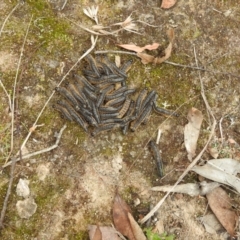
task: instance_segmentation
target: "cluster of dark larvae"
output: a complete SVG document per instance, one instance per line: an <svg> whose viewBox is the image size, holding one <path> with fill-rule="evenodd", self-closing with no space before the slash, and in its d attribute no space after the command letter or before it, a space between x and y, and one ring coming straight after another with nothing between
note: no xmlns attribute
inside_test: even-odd
<svg viewBox="0 0 240 240"><path fill-rule="evenodd" d="M52 106L61 113L63 117L71 121L75 121L87 132L91 129L91 134L94 136L103 131L107 131L118 128L121 128L125 135L130 128L134 132L138 127L139 125L148 121L150 115L153 110L157 113L161 114L176 115L176 114L158 107L156 103L157 98L157 94L154 90L150 91L146 89L141 90L137 97L135 93L137 90L128 88L126 82L127 76L126 74L132 64L131 60L126 62L119 68L105 56L94 59L91 55L87 55L85 59L88 61L89 66L82 71L83 77L73 73L73 82L68 82L62 87L57 87L55 90L64 97ZM135 101L130 97L135 96Z"/></svg>

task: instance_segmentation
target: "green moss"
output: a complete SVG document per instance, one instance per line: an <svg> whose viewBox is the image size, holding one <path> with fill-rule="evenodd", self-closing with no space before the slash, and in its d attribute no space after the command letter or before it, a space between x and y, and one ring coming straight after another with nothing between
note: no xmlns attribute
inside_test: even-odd
<svg viewBox="0 0 240 240"><path fill-rule="evenodd" d="M88 232L86 231L82 231L78 232L73 232L68 235L68 239L71 240L85 240L89 239L88 234Z"/></svg>

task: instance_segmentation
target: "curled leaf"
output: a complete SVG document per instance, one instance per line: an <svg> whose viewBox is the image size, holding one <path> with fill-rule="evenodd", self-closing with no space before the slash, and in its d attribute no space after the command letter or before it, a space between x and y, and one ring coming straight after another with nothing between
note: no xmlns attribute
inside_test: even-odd
<svg viewBox="0 0 240 240"><path fill-rule="evenodd" d="M159 43L154 43L150 45L146 45L143 47L136 46L135 44L121 44L117 45L128 50L130 50L138 53L142 52L147 49L148 50L154 50L158 48L159 47Z"/></svg>
<svg viewBox="0 0 240 240"><path fill-rule="evenodd" d="M132 230L135 238L137 240L147 240L145 235L144 234L142 230L131 214L132 213L128 213L128 217L131 227Z"/></svg>
<svg viewBox="0 0 240 240"><path fill-rule="evenodd" d="M220 187L218 187L211 192L206 195L208 200L209 205L213 212L215 214L219 221L231 236L234 237L235 235L235 230L236 222L238 218L236 214L232 209L231 200L227 193Z"/></svg>
<svg viewBox="0 0 240 240"><path fill-rule="evenodd" d="M88 225L89 236L90 240L95 240L95 237L99 237L99 239L108 240L121 240L120 236L119 238L118 236L115 229L113 227L107 226L99 226L99 227L96 225ZM100 232L101 230L101 239L100 237L100 233L97 233L97 229L98 227Z"/></svg>
<svg viewBox="0 0 240 240"><path fill-rule="evenodd" d="M98 225L97 224L97 228L96 229L92 240L102 240L102 233Z"/></svg>
<svg viewBox="0 0 240 240"><path fill-rule="evenodd" d="M166 9L168 9L174 6L177 0L162 0L161 7L161 8Z"/></svg>
<svg viewBox="0 0 240 240"><path fill-rule="evenodd" d="M196 155L195 151L196 151L197 142L199 135L202 122L203 118L202 112L195 108L191 108L188 113L188 116L187 116L189 123L185 125L184 132L184 141L186 149L188 153L188 158L191 162L192 160L192 158Z"/></svg>
<svg viewBox="0 0 240 240"><path fill-rule="evenodd" d="M174 31L172 28L168 30L167 33L169 39L169 43L168 47L164 50L165 55L162 57L155 57L151 55L145 53L139 52L137 52L137 56L140 58L141 58L142 63L145 64L152 63L159 64L163 62L168 59L171 55L173 45L174 35Z"/></svg>
<svg viewBox="0 0 240 240"><path fill-rule="evenodd" d="M237 173L240 173L240 162L236 160L228 158L225 158L221 159L216 159L208 160L206 164L202 166L199 166L195 165L191 170L202 176L209 179L220 183L225 184L234 188L240 193L240 178L236 177Z"/></svg>
<svg viewBox="0 0 240 240"><path fill-rule="evenodd" d="M168 192L168 191L180 193L188 194L191 196L205 195L212 190L220 185L220 184L215 182L207 183L204 181L200 183L190 183L177 185L177 186L173 188L174 187L169 185L161 186L157 186L150 189L153 191L159 191Z"/></svg>
<svg viewBox="0 0 240 240"><path fill-rule="evenodd" d="M113 208L113 219L115 227L120 233L129 238L129 240L136 240L133 234L128 217L128 213L131 213L131 211L129 207L126 203L120 196L118 193L117 193L114 199Z"/></svg>

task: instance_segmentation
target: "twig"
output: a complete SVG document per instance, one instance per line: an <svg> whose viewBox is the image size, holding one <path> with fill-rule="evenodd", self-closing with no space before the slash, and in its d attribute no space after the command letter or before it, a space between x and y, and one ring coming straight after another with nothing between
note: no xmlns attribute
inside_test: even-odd
<svg viewBox="0 0 240 240"><path fill-rule="evenodd" d="M158 127L158 132L156 142L157 146L159 144L161 135L162 134L162 130L159 128Z"/></svg>
<svg viewBox="0 0 240 240"><path fill-rule="evenodd" d="M71 22L72 23L88 32L97 36L101 36L112 35L116 35L114 34L113 34L109 32L110 33L105 33L105 34L94 31L87 28L82 25L75 22L68 18L64 16L64 18Z"/></svg>
<svg viewBox="0 0 240 240"><path fill-rule="evenodd" d="M6 89L1 80L0 79L0 84L4 91L8 99L8 103L10 111L12 112L11 106L12 108L10 93L9 95Z"/></svg>
<svg viewBox="0 0 240 240"><path fill-rule="evenodd" d="M215 74L229 75L236 78L240 79L240 76L238 75L233 74L228 72L215 71L208 69L197 66L193 66L180 64L169 61L164 61L163 63L169 64L175 66L183 68L188 68L190 69L203 71L208 72ZM113 50L101 50L99 51L95 51L95 54L104 54L111 53L120 54L124 54L136 56L138 55L134 52Z"/></svg>
<svg viewBox="0 0 240 240"><path fill-rule="evenodd" d="M97 37L93 40L92 45L83 55L82 54L79 58L69 70L63 77L57 86L60 86L61 84L69 74L83 58L87 55L93 50L95 46L97 41ZM38 121L45 109L48 104L52 98L55 93L55 89L52 94L50 96L41 110L31 128L31 129L35 129L36 126ZM32 133L32 131L29 131L29 132L25 139L20 148L22 150L25 145L27 142ZM16 158L18 156L19 152L16 154Z"/></svg>
<svg viewBox="0 0 240 240"><path fill-rule="evenodd" d="M4 201L0 217L0 229L4 228L3 227L3 223L7 207L9 197L10 197L12 186L14 178L14 174L15 164L16 162L14 157L11 163L11 167L10 178L7 191Z"/></svg>
<svg viewBox="0 0 240 240"><path fill-rule="evenodd" d="M158 26L152 25L146 22L140 20L136 20L135 22L139 22L147 25L148 26L150 26L156 28L160 27L162 26Z"/></svg>
<svg viewBox="0 0 240 240"><path fill-rule="evenodd" d="M65 7L66 5L68 0L65 0L65 1L61 8L61 12Z"/></svg>
<svg viewBox="0 0 240 240"><path fill-rule="evenodd" d="M15 158L15 162L17 162L23 159L26 159L43 153L48 152L58 147L60 140L64 130L65 130L67 126L65 124L61 129L59 133L57 135L55 144L51 146L35 152L27 154L17 158ZM13 161L10 161L1 167L2 169L12 164Z"/></svg>
<svg viewBox="0 0 240 240"><path fill-rule="evenodd" d="M173 190L183 179L188 173L197 163L200 159L203 154L207 148L207 147L211 140L214 134L215 128L217 123L210 106L209 105L206 97L205 94L204 88L201 76L199 71L200 84L201 86L201 94L208 111L210 111L209 112L213 119L213 121L210 134L206 143L203 149L202 150L193 161L187 168L183 173L178 179L176 183L173 186L165 195L150 212L140 221L141 224L145 223L160 207L164 202L165 200ZM196 65L198 65L197 60L196 61ZM195 54L195 58L196 60L196 56Z"/></svg>
<svg viewBox="0 0 240 240"><path fill-rule="evenodd" d="M137 56L138 55L134 52L125 51L117 50L101 50L93 52L96 54L105 54L109 53L120 54L124 54Z"/></svg>
<svg viewBox="0 0 240 240"><path fill-rule="evenodd" d="M26 33L24 39L22 47L20 52L20 56L18 62L16 73L14 81L13 92L11 106L12 115L11 122L11 145L9 154L5 162L5 164L8 160L13 150L14 140L13 134L14 130L15 110L15 102L16 88L18 76L19 71L21 63L22 57L23 57L23 53L26 42L30 27L32 21L33 15L32 15L28 25Z"/></svg>
<svg viewBox="0 0 240 240"><path fill-rule="evenodd" d="M222 122L225 117L224 115L223 118L222 116L219 122L219 127L221 139L221 147L222 149L224 139L223 136L222 123Z"/></svg>
<svg viewBox="0 0 240 240"><path fill-rule="evenodd" d="M19 5L19 1L16 5L11 11L5 19L0 30L0 36L1 38L1 34L4 28L6 23L9 18L17 8Z"/></svg>

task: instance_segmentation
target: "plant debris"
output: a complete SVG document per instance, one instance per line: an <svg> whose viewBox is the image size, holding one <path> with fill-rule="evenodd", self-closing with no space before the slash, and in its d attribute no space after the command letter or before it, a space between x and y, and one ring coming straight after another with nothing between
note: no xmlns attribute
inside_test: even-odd
<svg viewBox="0 0 240 240"><path fill-rule="evenodd" d="M165 186L157 186L150 189L153 191L159 191L168 192L168 191L172 192L183 193L187 194L191 196L205 195L210 192L221 184L214 182L208 183L204 181L203 182L197 183L190 183L177 185L176 187L170 186L169 185Z"/></svg>
<svg viewBox="0 0 240 240"><path fill-rule="evenodd" d="M90 240L121 240L120 236L119 238L116 231L113 227L107 226L89 225L88 226L89 236Z"/></svg>
<svg viewBox="0 0 240 240"><path fill-rule="evenodd" d="M223 231L223 227L218 220L214 214L206 214L208 215L204 215L204 216L199 218L199 219L203 224L207 232L211 234L216 234L216 233L221 231L222 229Z"/></svg>
<svg viewBox="0 0 240 240"><path fill-rule="evenodd" d="M225 158L221 159L216 159L208 160L206 164L202 166L194 166L191 170L202 176L209 179L232 187L238 191L240 194L240 179L236 176L238 172L239 174L240 172L240 162L236 160L228 158Z"/></svg>
<svg viewBox="0 0 240 240"><path fill-rule="evenodd" d="M165 50L164 51L165 55L162 57L155 57L151 55L144 53L137 53L137 56L140 57L143 64L153 63L155 64L159 64L163 62L168 59L171 55L173 45L174 35L174 31L173 29L169 29L167 32L167 33L169 40L169 44Z"/></svg>
<svg viewBox="0 0 240 240"><path fill-rule="evenodd" d="M85 132L88 132L90 126L95 129L91 132L91 136L95 136L101 132L122 128L123 133L126 134L129 128L134 132L142 123L146 124L153 110L154 111L159 114L165 114L179 116L175 113L158 107L156 102L158 95L154 90L148 92L148 90L144 89L139 93L136 102L130 97L135 93L136 89L128 89L126 82L127 76L126 74L132 63L132 61L128 61L118 68L118 67L105 56L101 59L94 59L90 54L86 58L89 64L89 67L84 69L83 72L84 76L80 76L74 73L74 82L69 82L63 87L57 87L56 90L64 99L56 101L58 102L52 106L67 120L76 122L83 128Z"/></svg>
<svg viewBox="0 0 240 240"><path fill-rule="evenodd" d="M149 54L145 53L142 52L145 50L154 50L158 48L160 44L158 43L154 43L151 45L147 45L143 47L140 47L133 44L118 44L118 46L119 46L126 49L134 51L139 58L141 58L142 63L145 64L151 63L158 64L159 64L163 62L168 59L171 55L173 45L174 37L174 30L171 28L167 30L167 35L169 40L169 44L165 50L164 51L164 55L163 57L159 57L153 56Z"/></svg>
<svg viewBox="0 0 240 240"><path fill-rule="evenodd" d="M143 47L136 46L135 44L119 44L117 45L125 49L133 51L137 53L143 52L145 50L154 50L158 48L160 44L158 43L154 43L150 45L146 45Z"/></svg>
<svg viewBox="0 0 240 240"><path fill-rule="evenodd" d="M195 154L197 143L197 142L199 135L202 122L203 118L202 112L195 108L191 108L189 111L187 116L189 123L185 125L184 132L184 141L186 149L188 153L188 158L191 162L196 153Z"/></svg>
<svg viewBox="0 0 240 240"><path fill-rule="evenodd" d="M142 230L132 216L130 207L126 204L126 202L122 199L118 193L117 192L114 199L113 208L113 219L115 227L119 232L125 236L130 240L146 240L146 238Z"/></svg>
<svg viewBox="0 0 240 240"><path fill-rule="evenodd" d="M172 7L176 4L177 0L162 0L161 7L161 8L166 9L168 9Z"/></svg>
<svg viewBox="0 0 240 240"><path fill-rule="evenodd" d="M218 187L211 192L206 195L210 207L220 222L227 231L233 238L236 235L235 228L238 218L236 214L232 209L231 200L227 193L220 187Z"/></svg>

